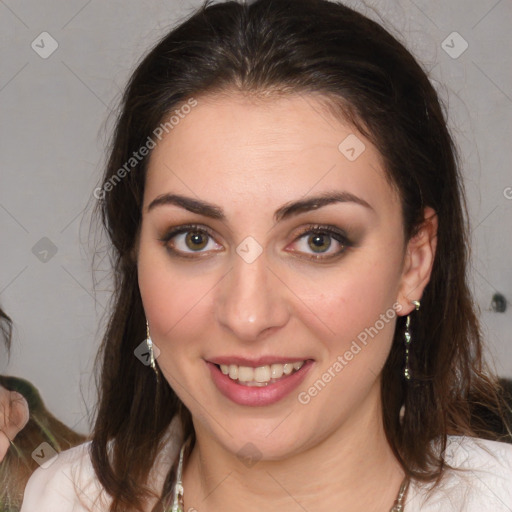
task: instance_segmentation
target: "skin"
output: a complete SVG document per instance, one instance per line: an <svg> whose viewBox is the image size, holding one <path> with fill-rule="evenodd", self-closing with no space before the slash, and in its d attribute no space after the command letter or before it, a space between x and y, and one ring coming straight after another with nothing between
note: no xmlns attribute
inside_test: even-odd
<svg viewBox="0 0 512 512"><path fill-rule="evenodd" d="M192 414L197 442L184 470L185 511L192 507L201 512L222 511L300 510L299 505L310 511L389 511L404 475L385 438L381 415L380 376L391 346L396 321L395 317L306 405L300 404L296 395L312 386L360 334L398 301L401 316L411 312L429 280L435 250L436 216L428 207L423 228L406 244L404 238L399 198L386 179L378 150L351 126L329 115L313 95L254 100L239 94L198 97L198 105L165 136L152 153L148 169L137 255L140 290L153 341L161 352L156 361L167 380ZM275 404L261 407L240 406L223 396L214 385L204 360L229 355L252 357L267 355L314 360L313 366L299 388ZM275 222L273 213L287 203L335 191L347 191L365 200L371 208L352 202L334 203ZM321 260L299 229L325 223L345 231L353 246L345 247L326 235L321 239L332 244L320 257L342 252L339 256ZM171 204L148 207L159 196L173 193L215 204L224 211L225 220L212 219ZM197 245L186 245L183 234L167 242L160 241L171 227L190 223L210 228L213 236L198 256ZM337 148L349 134L355 134L367 148L355 161L349 161ZM264 251L253 263L246 263L235 250L248 235L254 238ZM247 467L236 454L243 448L255 451L256 463ZM184 252L193 258L178 257L170 248Z"/></svg>
<svg viewBox="0 0 512 512"><path fill-rule="evenodd" d="M0 386L0 462L3 460L10 446L10 441L13 441L17 434L25 427L29 420L29 409L27 401L20 393L12 391Z"/></svg>

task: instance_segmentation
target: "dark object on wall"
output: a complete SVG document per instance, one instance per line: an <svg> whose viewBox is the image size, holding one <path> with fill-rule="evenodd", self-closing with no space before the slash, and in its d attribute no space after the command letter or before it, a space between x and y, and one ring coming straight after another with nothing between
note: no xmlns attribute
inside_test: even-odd
<svg viewBox="0 0 512 512"><path fill-rule="evenodd" d="M502 313L506 311L507 307L507 301L504 295L500 293L495 293L492 298L491 307L491 309L495 312L497 312Z"/></svg>
<svg viewBox="0 0 512 512"><path fill-rule="evenodd" d="M496 313L504 313L507 309L507 300L503 294L501 293L495 293L492 297L491 305L491 309Z"/></svg>

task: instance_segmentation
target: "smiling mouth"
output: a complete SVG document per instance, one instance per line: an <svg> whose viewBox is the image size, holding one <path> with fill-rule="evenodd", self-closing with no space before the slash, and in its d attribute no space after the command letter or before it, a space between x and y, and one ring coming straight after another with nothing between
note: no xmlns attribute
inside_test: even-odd
<svg viewBox="0 0 512 512"><path fill-rule="evenodd" d="M304 365L306 361L297 361L281 364L277 363L269 365L260 366L255 368L251 367L232 364L229 365L221 364L216 365L224 375L228 376L232 380L243 386L254 387L264 387L276 382L280 381L298 371Z"/></svg>

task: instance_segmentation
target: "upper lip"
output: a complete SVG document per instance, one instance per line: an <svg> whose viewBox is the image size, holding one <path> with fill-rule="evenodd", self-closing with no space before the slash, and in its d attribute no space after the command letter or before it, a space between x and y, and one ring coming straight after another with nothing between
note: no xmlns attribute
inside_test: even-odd
<svg viewBox="0 0 512 512"><path fill-rule="evenodd" d="M253 367L254 368L274 364L282 364L306 361L311 358L305 358L290 356L272 356L263 356L256 358L251 358L236 356L221 356L207 359L208 362L218 365L229 365L231 364L239 366Z"/></svg>

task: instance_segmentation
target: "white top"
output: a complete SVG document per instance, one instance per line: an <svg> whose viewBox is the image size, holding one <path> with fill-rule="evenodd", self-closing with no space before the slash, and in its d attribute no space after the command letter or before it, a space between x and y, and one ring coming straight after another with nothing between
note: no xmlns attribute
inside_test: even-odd
<svg viewBox="0 0 512 512"><path fill-rule="evenodd" d="M503 443L461 436L449 436L445 457L446 462L455 468L468 469L464 472L447 470L440 486L429 494L430 485L425 486L415 481L411 482L407 495L404 512L512 512L512 444ZM90 441L60 453L49 466L38 468L30 478L25 491L24 500L20 512L107 512L111 501L99 484L95 476L88 450ZM165 438L165 448L160 451L154 468L161 467L160 472L153 469L149 481L155 483L154 490L160 492L167 472L174 459L178 456L182 440L182 435L179 423L175 417Z"/></svg>

